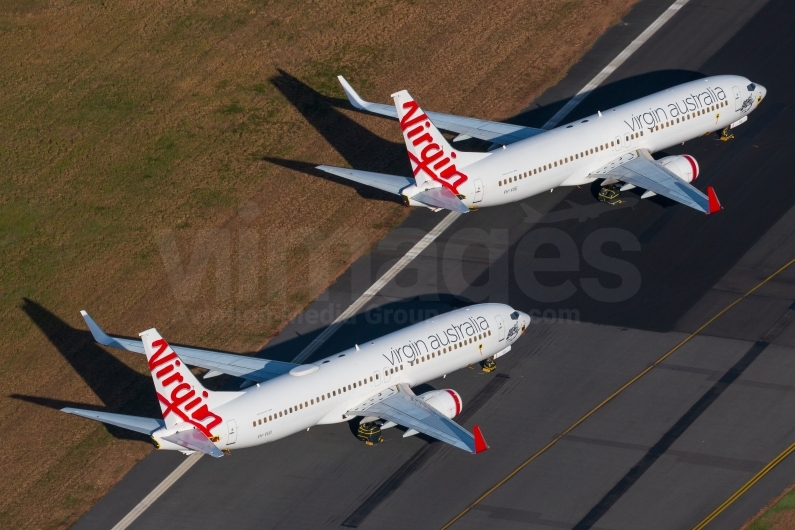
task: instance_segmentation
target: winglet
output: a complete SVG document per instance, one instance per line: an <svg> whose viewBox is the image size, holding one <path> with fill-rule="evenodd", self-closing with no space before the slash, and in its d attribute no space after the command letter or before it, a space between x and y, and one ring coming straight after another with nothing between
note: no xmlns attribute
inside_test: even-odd
<svg viewBox="0 0 795 530"><path fill-rule="evenodd" d="M481 432L480 428L477 425L473 427L473 431L475 442L475 450L473 454L477 454L485 451L489 449L489 448Z"/></svg>
<svg viewBox="0 0 795 530"><path fill-rule="evenodd" d="M343 89L351 104L356 108L362 110L367 110L368 102L362 99L358 94L347 81L343 76L339 75L338 79Z"/></svg>
<svg viewBox="0 0 795 530"><path fill-rule="evenodd" d="M105 345L110 345L115 342L112 338L105 333L85 310L81 310L80 312L86 323L96 342Z"/></svg>
<svg viewBox="0 0 795 530"><path fill-rule="evenodd" d="M709 208L708 215L719 211L723 209L712 186L707 187L708 201L708 206Z"/></svg>

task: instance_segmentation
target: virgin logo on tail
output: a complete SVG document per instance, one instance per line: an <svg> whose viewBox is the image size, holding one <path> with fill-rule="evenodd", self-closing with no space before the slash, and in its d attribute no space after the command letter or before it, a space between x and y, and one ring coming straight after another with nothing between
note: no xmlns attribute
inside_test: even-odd
<svg viewBox="0 0 795 530"><path fill-rule="evenodd" d="M184 421L190 423L203 432L208 438L212 437L211 430L223 422L222 418L210 411L205 400L210 395L204 389L199 396L191 385L185 382L183 377L177 369L182 364L177 356L169 347L165 340L159 339L152 342L152 348L157 350L149 360L149 368L153 375L161 384L164 390L170 390L169 399L157 392L157 396L163 407L163 417L166 418L171 412Z"/></svg>
<svg viewBox="0 0 795 530"><path fill-rule="evenodd" d="M410 150L408 154L413 166L413 173L415 177L422 171L435 181L450 189L453 193L458 194L458 187L468 180L467 176L458 170L452 160L456 158L455 152L451 152L449 156L445 154L444 149L438 144L434 142L432 136L425 130L432 126L426 115L420 111L419 106L415 101L408 101L402 105L406 112L400 121L401 130L406 134L406 140L419 150L423 144L428 144L423 146L418 159ZM421 112L418 116L412 117L419 111Z"/></svg>

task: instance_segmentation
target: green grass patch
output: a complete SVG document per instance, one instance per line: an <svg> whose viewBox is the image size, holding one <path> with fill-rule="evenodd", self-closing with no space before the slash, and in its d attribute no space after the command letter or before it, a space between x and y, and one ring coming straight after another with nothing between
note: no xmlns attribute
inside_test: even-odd
<svg viewBox="0 0 795 530"><path fill-rule="evenodd" d="M769 530L773 529L778 516L784 513L795 509L795 487L793 487L775 504L763 513L746 528L746 530Z"/></svg>

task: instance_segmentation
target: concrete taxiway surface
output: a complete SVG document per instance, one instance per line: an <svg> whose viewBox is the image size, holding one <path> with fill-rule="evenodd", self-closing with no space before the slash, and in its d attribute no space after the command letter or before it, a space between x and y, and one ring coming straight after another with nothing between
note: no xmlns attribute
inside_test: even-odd
<svg viewBox="0 0 795 530"><path fill-rule="evenodd" d="M563 437L486 498L473 505L481 495L743 294L795 257L795 186L787 147L795 139L788 100L795 75L789 50L795 37L795 5L785 0L705 0L688 4L563 121L569 121L691 79L725 73L744 75L768 88L768 97L728 143L707 136L668 151L695 155L701 167L698 188L714 185L726 211L709 217L663 200L643 200L581 220L576 205L593 205L594 188L562 189L524 201L535 213L557 212L553 218L531 216L518 204L464 215L379 294L366 311L330 338L311 358L318 358L450 308L483 301L504 301L539 317L493 375L465 369L430 384L433 388L455 387L464 399L463 425L480 425L492 449L476 457L420 437L402 439L398 429L384 431L385 444L363 447L346 424L318 427L273 444L234 453L228 459L202 459L132 524L131 528L216 526L246 528L440 528L469 507L452 528L558 528L663 529L692 527L795 439L795 269L784 271L733 307ZM260 354L290 361L379 276L443 217L418 209L369 256L361 260ZM605 34L569 75L513 121L532 126L541 125L671 4L667 1L645 0ZM112 527L185 458L177 453L152 453L75 526L82 529ZM785 461L719 516L709 528L736 528L794 480L794 459ZM577 258L546 262L561 257L560 248ZM572 208L571 219L558 213Z"/></svg>

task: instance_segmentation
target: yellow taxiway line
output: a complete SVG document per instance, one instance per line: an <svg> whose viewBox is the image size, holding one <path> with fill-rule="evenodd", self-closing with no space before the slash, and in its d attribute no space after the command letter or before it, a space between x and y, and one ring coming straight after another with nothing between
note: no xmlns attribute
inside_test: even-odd
<svg viewBox="0 0 795 530"><path fill-rule="evenodd" d="M795 451L795 443L793 443L764 467L755 475L732 495L712 512L693 528L693 530L702 530L714 519L760 480L793 452Z"/></svg>
<svg viewBox="0 0 795 530"><path fill-rule="evenodd" d="M795 257L744 294L725 307L697 329L681 341L653 363L638 374L597 405L542 448L523 462L506 476L494 485L442 527L441 530L446 530L460 519L476 506L558 442L565 436L635 383L666 359L695 337L716 320L736 305L795 263ZM759 477L755 477L734 494L738 497L749 488L760 478L779 462L795 449L795 443L783 453L761 471ZM737 497L732 497L717 510L710 515L713 518ZM696 530L704 527L697 525ZM705 519L704 525L710 522Z"/></svg>

